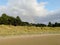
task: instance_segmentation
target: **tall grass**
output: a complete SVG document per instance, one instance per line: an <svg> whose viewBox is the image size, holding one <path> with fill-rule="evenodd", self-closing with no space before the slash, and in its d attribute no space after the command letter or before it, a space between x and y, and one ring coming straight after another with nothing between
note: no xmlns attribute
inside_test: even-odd
<svg viewBox="0 0 60 45"><path fill-rule="evenodd" d="M17 35L30 34L51 34L52 33L53 34L58 33L59 35L60 31L60 27L39 27L29 26L31 27L27 26L13 26L9 25L11 26L7 25L0 25L0 36L6 36L13 35Z"/></svg>

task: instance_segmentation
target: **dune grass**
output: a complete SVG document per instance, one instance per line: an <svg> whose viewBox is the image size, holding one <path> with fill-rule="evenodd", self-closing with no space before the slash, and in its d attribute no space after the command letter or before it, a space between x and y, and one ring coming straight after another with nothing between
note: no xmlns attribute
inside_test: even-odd
<svg viewBox="0 0 60 45"><path fill-rule="evenodd" d="M28 26L13 26L9 25L11 26L7 25L0 25L0 36L6 36L15 35L19 35L32 34L59 34L60 32L60 27L40 27Z"/></svg>

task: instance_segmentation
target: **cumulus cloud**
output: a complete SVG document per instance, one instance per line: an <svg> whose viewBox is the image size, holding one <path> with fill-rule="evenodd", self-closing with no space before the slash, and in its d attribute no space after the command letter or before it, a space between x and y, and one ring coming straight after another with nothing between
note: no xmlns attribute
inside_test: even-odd
<svg viewBox="0 0 60 45"><path fill-rule="evenodd" d="M20 12L24 15L30 15L28 14L33 15L41 16L46 15L47 11L45 8L45 6L46 2L42 2L39 4L35 1L37 0L17 0L19 1L15 0L11 1L13 0L9 0L8 5L10 6L8 7L12 9L9 9L14 12Z"/></svg>
<svg viewBox="0 0 60 45"><path fill-rule="evenodd" d="M57 10L57 12L55 11L49 11L45 8L46 4L49 4L47 2L43 2L37 3L37 0L8 0L7 5L3 6L0 6L0 13L7 13L9 15L14 16L18 16L16 15L20 16L23 21L25 21L35 23L43 23L41 22L45 23L49 21L56 20L57 20L57 16L56 18L57 15L59 18L58 19L59 21L60 16L59 14L60 14ZM59 11L60 11L60 10L59 9ZM51 19L51 17L52 17L52 18Z"/></svg>

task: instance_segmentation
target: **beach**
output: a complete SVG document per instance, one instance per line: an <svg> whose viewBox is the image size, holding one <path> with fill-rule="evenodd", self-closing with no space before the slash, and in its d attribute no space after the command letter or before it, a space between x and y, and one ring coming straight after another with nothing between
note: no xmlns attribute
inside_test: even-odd
<svg viewBox="0 0 60 45"><path fill-rule="evenodd" d="M23 35L17 36L13 36L7 37L9 36L5 37L0 37L0 45L60 45L60 34L42 34L40 35Z"/></svg>

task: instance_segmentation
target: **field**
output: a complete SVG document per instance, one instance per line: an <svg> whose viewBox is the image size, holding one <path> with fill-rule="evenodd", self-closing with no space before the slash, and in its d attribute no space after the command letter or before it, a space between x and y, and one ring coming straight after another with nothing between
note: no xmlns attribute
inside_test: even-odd
<svg viewBox="0 0 60 45"><path fill-rule="evenodd" d="M0 36L8 36L15 35L19 35L32 34L60 34L60 27L40 27L28 26L13 26L9 25L11 26L7 25L0 25Z"/></svg>

